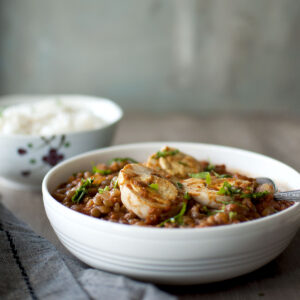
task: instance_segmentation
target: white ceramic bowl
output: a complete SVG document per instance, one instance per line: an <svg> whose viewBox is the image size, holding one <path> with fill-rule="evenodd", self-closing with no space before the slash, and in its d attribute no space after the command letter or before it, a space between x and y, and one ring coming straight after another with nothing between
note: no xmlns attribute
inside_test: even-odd
<svg viewBox="0 0 300 300"><path fill-rule="evenodd" d="M75 106L82 107L87 106L92 107L96 114L108 124L100 128L96 129L50 136L18 135L8 135L0 134L0 147L1 151L0 156L0 176L7 180L16 183L20 186L33 187L40 188L42 180L51 167L65 159L84 152L109 146L114 135L116 127L122 116L122 111L120 107L110 100L96 97L77 95L46 95L25 96L20 95L18 96L6 96L0 98L0 107L4 107L22 103L29 103L44 100L51 100L58 99L62 102L68 102Z"/></svg>
<svg viewBox="0 0 300 300"><path fill-rule="evenodd" d="M78 258L91 266L113 272L128 275L132 277L157 283L174 284L188 284L205 283L223 280L238 276L254 270L269 262L281 253L288 245L298 229L300 224L300 204L295 205L277 214L245 223L217 227L181 229L151 228L119 224L90 217L67 208L55 200L49 193L54 190L57 185L63 182L74 172L79 170L90 169L90 161L103 162L115 157L131 157L142 162L150 155L165 145L175 147L201 160L207 159L216 164L225 163L229 169L237 170L253 176L264 176L272 178L278 185L291 189L300 188L300 174L289 166L266 156L242 150L227 147L203 144L183 143L167 143L147 143L117 146L87 153L67 161L52 169L44 179L42 189L45 209L48 217L57 235L66 248Z"/></svg>

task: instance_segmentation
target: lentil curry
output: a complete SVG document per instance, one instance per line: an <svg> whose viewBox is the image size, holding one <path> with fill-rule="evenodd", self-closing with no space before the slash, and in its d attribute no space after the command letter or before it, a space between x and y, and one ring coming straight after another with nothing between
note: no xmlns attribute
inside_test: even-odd
<svg viewBox="0 0 300 300"><path fill-rule="evenodd" d="M229 172L224 165L214 165L207 161L198 161L193 157L172 148L164 147L164 148L150 156L146 162L140 164L131 158L115 158L106 163L100 163L93 166L91 171L78 172L69 177L67 182L60 184L51 195L64 205L74 210L87 215L109 221L132 225L174 228L205 227L238 223L256 219L281 211L292 205L292 202L282 201L275 201L273 197L274 191L272 186L266 184L260 185L256 182L255 178L251 178L238 173Z"/></svg>

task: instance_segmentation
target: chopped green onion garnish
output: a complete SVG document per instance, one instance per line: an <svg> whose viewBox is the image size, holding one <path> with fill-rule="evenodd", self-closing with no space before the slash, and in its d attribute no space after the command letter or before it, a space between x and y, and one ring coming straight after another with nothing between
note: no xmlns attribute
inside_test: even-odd
<svg viewBox="0 0 300 300"><path fill-rule="evenodd" d="M109 191L109 186L105 186L105 188L104 189L100 188L98 190L99 193L102 194L107 191Z"/></svg>
<svg viewBox="0 0 300 300"><path fill-rule="evenodd" d="M189 165L187 163L180 161L178 163L184 166L189 167Z"/></svg>
<svg viewBox="0 0 300 300"><path fill-rule="evenodd" d="M156 160L157 159L161 157L173 156L177 154L178 152L179 154L179 150L177 148L176 150L170 151L165 150L163 151L158 151L155 156Z"/></svg>
<svg viewBox="0 0 300 300"><path fill-rule="evenodd" d="M88 188L92 185L94 179L88 178L85 180L82 179L82 183L80 187L76 190L75 194L73 195L71 199L73 203L75 203L79 204L83 198L87 193L88 192Z"/></svg>
<svg viewBox="0 0 300 300"><path fill-rule="evenodd" d="M154 183L150 184L149 183L149 187L154 190L158 191L159 187L158 184Z"/></svg>

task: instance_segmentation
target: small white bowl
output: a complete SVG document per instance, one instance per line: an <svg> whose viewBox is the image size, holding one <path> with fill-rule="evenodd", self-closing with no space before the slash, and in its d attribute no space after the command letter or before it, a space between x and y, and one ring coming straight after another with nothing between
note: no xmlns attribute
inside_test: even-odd
<svg viewBox="0 0 300 300"><path fill-rule="evenodd" d="M43 178L50 168L67 158L80 154L84 152L105 147L110 145L115 132L116 127L123 114L121 108L116 104L110 100L101 98L79 95L37 95L33 96L19 95L13 96L5 96L0 98L0 107L4 107L22 103L30 103L45 100L54 100L59 98L59 101L71 103L80 107L92 107L96 114L106 122L103 127L96 129L49 136L27 135L8 135L0 134L0 146L1 150L0 159L0 176L11 182L16 186L34 188L40 188L41 184Z"/></svg>
<svg viewBox="0 0 300 300"><path fill-rule="evenodd" d="M131 157L141 162L146 160L147 156L155 152L165 145L177 148L201 160L209 160L213 163L220 164L225 163L229 170L237 170L256 177L264 176L272 178L278 185L290 189L300 189L300 174L290 167L274 159L255 153L228 147L203 144L164 142L166 143L148 143L118 146L108 148L83 154L67 161L52 169L44 179L42 189L45 209L52 226L60 240L71 253L90 266L140 279L163 284L192 284L213 282L232 278L252 271L271 261L283 251L288 245L300 226L300 204L296 204L289 208L273 215L244 223L214 227L202 228L176 229L143 227L114 223L85 215L70 209L55 200L50 194L55 189L57 185L67 180L71 173L81 170L90 169L90 161L103 162L115 157Z"/></svg>

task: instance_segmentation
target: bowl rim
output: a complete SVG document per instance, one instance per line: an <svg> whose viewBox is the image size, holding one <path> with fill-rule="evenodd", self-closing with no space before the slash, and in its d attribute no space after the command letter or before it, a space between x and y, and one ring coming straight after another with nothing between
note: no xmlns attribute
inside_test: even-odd
<svg viewBox="0 0 300 300"><path fill-rule="evenodd" d="M79 131L72 131L63 133L46 135L30 134L8 134L8 135L0 133L0 138L7 139L32 139L44 137L57 136L66 135L71 136L75 136L83 133L83 134L96 132L100 130L105 129L114 125L118 123L123 117L124 113L120 105L112 100L107 98L90 95L78 94L12 94L8 95L0 95L0 107L3 102L10 101L17 101L5 107L9 107L20 104L31 103L38 102L40 97L42 98L45 97L49 98L54 97L67 97L68 99L63 99L69 101L79 101L82 96L83 100L90 101L94 101L96 100L100 102L107 103L117 112L118 116L113 121L107 122L100 127L96 128ZM23 98L24 103L20 102L19 98ZM76 99L70 99L68 98L74 97Z"/></svg>
<svg viewBox="0 0 300 300"><path fill-rule="evenodd" d="M243 229L261 225L264 223L270 223L275 219L282 218L286 215L291 213L295 210L299 209L300 203L296 203L288 208L275 214L253 220L248 221L235 224L223 225L199 228L162 228L143 226L129 226L131 225L117 223L95 218L73 210L65 206L52 197L52 196L48 189L48 184L54 174L66 165L71 164L85 157L103 153L113 150L118 150L141 147L142 148L148 145L161 147L162 145L175 146L180 148L180 145L191 146L200 146L212 147L232 151L237 151L244 154L253 155L273 161L291 169L293 171L298 175L300 181L300 173L288 165L280 161L265 155L255 152L233 147L206 143L182 142L167 141L163 142L158 141L154 142L145 142L125 144L112 146L86 152L68 159L60 163L49 171L45 176L42 183L42 189L44 205L45 209L48 201L54 209L58 209L66 218L68 216L76 218L76 217L83 221L84 225L91 225L91 227L109 227L113 230L125 232L148 233L153 233L161 235L167 234L169 233L198 234L202 232L207 234L220 232L224 233L236 229Z"/></svg>

